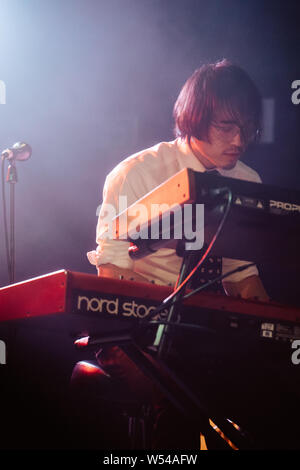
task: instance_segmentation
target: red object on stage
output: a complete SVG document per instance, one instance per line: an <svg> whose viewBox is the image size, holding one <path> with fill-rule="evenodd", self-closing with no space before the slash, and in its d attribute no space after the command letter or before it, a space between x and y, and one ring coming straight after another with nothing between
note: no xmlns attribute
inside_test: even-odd
<svg viewBox="0 0 300 470"><path fill-rule="evenodd" d="M6 321L58 314L81 313L86 316L90 313L94 316L106 313L106 317L131 319L142 318L146 319L149 312L172 292L172 287L154 285L150 283L138 283L130 281L102 278L92 274L81 273L65 270L61 270L1 288L0 289L0 321ZM251 300L246 300L210 293L201 292L191 297L184 302L184 306L205 310L209 309L223 313L229 313L243 315L250 315L258 318L280 320L300 324L300 308L273 303L267 303Z"/></svg>

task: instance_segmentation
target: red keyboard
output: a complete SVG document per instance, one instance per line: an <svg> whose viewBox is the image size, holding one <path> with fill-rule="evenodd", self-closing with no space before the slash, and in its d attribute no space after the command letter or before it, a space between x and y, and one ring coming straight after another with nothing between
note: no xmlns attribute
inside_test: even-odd
<svg viewBox="0 0 300 470"><path fill-rule="evenodd" d="M100 278L94 275L63 270L58 271L0 288L0 322L16 320L38 318L43 319L52 315L56 318L72 314L72 318L80 318L84 325L84 319L102 320L129 320L146 319L150 312L165 298L173 291L171 287L129 281ZM197 317L201 324L202 313L210 312L210 317L218 323L220 318L224 319L227 326L238 329L240 323L258 324L260 335L277 339L292 339L300 336L300 309L284 305L239 299L215 294L202 292L185 300L183 308L183 314L192 311L197 313Z"/></svg>

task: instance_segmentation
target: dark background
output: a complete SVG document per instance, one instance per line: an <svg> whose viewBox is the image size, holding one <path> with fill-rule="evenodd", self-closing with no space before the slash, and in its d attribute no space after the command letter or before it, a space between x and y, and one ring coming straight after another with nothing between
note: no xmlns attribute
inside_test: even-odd
<svg viewBox="0 0 300 470"><path fill-rule="evenodd" d="M0 104L0 144L1 150L18 141L28 142L33 148L32 159L18 164L18 183L16 189L16 282L63 268L84 272L95 273L94 267L89 265L85 253L95 247L96 208L101 202L104 177L120 160L133 153L161 141L173 139L172 107L180 88L193 71L202 64L226 57L246 69L256 82L264 98L273 98L275 105L274 141L270 143L262 143L248 151L243 160L259 172L264 182L290 188L300 189L299 170L299 125L300 107L291 102L291 82L300 78L299 47L299 1L185 0L0 0L0 79L6 83L6 104ZM278 265L274 252L274 265L261 267L264 282L272 297L283 302L297 303L298 273L290 271L288 261L286 266ZM0 241L0 286L8 285L4 237L1 206Z"/></svg>

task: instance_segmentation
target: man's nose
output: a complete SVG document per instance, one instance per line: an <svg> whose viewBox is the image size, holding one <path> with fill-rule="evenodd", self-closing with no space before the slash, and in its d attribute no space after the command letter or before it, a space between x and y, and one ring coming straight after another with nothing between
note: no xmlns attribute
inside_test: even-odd
<svg viewBox="0 0 300 470"><path fill-rule="evenodd" d="M236 133L235 135L232 139L231 144L241 148L243 148L245 144L243 135L242 134L242 130L239 128Z"/></svg>

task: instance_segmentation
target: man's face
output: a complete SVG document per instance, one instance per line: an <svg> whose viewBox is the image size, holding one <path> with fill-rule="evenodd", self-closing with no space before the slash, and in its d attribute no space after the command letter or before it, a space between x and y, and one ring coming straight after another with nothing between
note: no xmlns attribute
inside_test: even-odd
<svg viewBox="0 0 300 470"><path fill-rule="evenodd" d="M192 150L197 158L203 163L206 168L212 168L217 167L225 169L230 169L234 167L249 143L253 138L255 131L254 127L250 122L242 124L223 114L219 114L212 122L209 128L207 140L203 140L192 138L191 143Z"/></svg>

